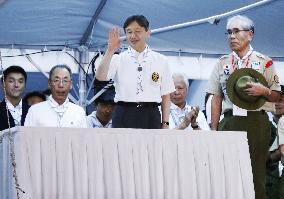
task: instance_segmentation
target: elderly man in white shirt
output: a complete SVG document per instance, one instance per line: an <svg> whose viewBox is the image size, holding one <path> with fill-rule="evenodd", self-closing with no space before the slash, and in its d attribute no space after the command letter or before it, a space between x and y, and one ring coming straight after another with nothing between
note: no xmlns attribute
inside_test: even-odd
<svg viewBox="0 0 284 199"><path fill-rule="evenodd" d="M170 95L172 104L171 103L170 114L170 119L169 121L170 125L170 129L176 129L197 130L209 130L209 127L203 112L199 111L199 107L194 107L187 104L186 99L186 98L188 94L189 86L188 79L185 74L181 73L176 73L172 75L176 91L171 93Z"/></svg>
<svg viewBox="0 0 284 199"><path fill-rule="evenodd" d="M85 112L83 108L70 102L68 98L68 94L72 88L72 73L70 68L66 65L55 65L51 70L49 74L49 78L48 85L51 92L51 96L49 96L48 100L34 105L30 108L25 121L25 126L30 126L53 127L71 127L86 128L87 124Z"/></svg>

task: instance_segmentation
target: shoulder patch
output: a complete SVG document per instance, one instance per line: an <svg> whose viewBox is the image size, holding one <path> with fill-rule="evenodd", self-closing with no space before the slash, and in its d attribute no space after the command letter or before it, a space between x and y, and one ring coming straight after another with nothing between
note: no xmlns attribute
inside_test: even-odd
<svg viewBox="0 0 284 199"><path fill-rule="evenodd" d="M265 68L269 68L272 64L273 66L273 62L274 61L270 60L266 63Z"/></svg>

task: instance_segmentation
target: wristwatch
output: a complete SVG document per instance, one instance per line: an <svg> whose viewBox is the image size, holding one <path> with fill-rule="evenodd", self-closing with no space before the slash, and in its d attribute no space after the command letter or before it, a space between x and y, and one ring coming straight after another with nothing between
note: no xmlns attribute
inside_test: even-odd
<svg viewBox="0 0 284 199"><path fill-rule="evenodd" d="M194 130L195 129L199 128L199 124L197 123L194 125L191 124L191 126Z"/></svg>
<svg viewBox="0 0 284 199"><path fill-rule="evenodd" d="M169 122L163 121L161 123L162 125L165 124L168 126L169 126Z"/></svg>

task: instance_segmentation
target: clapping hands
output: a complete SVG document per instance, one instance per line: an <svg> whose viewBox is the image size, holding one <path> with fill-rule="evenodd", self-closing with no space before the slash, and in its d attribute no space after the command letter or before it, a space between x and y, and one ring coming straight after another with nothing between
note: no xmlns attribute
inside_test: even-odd
<svg viewBox="0 0 284 199"><path fill-rule="evenodd" d="M194 107L192 107L190 112L185 116L184 121L180 124L179 129L183 129L187 128L191 123L192 126L196 126L198 125L196 120L198 116L199 110L200 110L198 106Z"/></svg>

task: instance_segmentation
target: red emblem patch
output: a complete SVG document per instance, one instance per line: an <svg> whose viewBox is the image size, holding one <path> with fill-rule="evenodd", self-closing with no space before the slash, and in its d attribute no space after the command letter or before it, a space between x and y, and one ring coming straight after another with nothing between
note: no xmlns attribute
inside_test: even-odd
<svg viewBox="0 0 284 199"><path fill-rule="evenodd" d="M267 62L265 66L267 68L269 68L273 63L273 61L271 60Z"/></svg>

